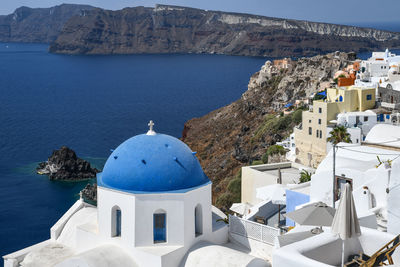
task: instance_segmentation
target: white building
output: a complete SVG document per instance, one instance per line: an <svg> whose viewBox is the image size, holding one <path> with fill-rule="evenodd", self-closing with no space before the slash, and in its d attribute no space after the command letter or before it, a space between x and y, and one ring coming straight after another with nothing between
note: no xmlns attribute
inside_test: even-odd
<svg viewBox="0 0 400 267"><path fill-rule="evenodd" d="M373 52L371 57L367 60L363 60L360 64L360 69L356 77L355 85L360 86L370 86L377 87L378 85L386 87L388 83L389 84L394 87L398 87L394 83L400 79L398 73L400 61L400 57L386 49L384 52Z"/></svg>
<svg viewBox="0 0 400 267"><path fill-rule="evenodd" d="M204 173L194 153L181 141L171 136L154 133L151 122L148 133L132 137L124 142L111 154L97 179L98 187L97 191L98 197L97 207L87 204L81 199L74 204L51 229L51 239L5 256L5 267L25 266L92 267L115 266L131 267L163 266L213 266L217 263L221 266L268 266L267 262L226 246L219 246L228 242L228 226L221 219L225 217L223 213L211 205L211 182ZM208 253L205 258L203 253Z"/></svg>
<svg viewBox="0 0 400 267"><path fill-rule="evenodd" d="M286 155L286 159L292 162L294 162L296 158L296 153L295 136L295 132L293 132L289 137L284 140L280 142L275 143L285 148L287 151Z"/></svg>
<svg viewBox="0 0 400 267"><path fill-rule="evenodd" d="M353 112L339 113L337 116L337 125L344 126L348 128L348 132L350 133L353 144L362 142L372 128L377 124L377 116L375 112L368 110L364 112ZM360 130L355 131L353 128L359 128Z"/></svg>
<svg viewBox="0 0 400 267"><path fill-rule="evenodd" d="M400 233L400 208L399 204L400 198L400 127L387 124L378 124L372 128L367 136L363 146L340 143L336 156L336 176L334 181L333 174L333 153L332 149L318 167L311 180L310 202L302 205L321 201L329 205L339 198L343 185L347 183L351 185L357 213L361 227L361 236L343 241L336 235L332 234L329 227L324 227L322 234L311 234L310 229L316 226L307 226L299 225L280 238L286 242L276 242L276 248L273 254L273 266L287 267L292 266L339 266L341 262L341 254L344 249L344 259L347 263L347 257L362 252L371 256ZM392 256L396 267L400 262L400 252L398 248Z"/></svg>
<svg viewBox="0 0 400 267"><path fill-rule="evenodd" d="M361 62L360 67L360 74L361 80L368 80L368 78L373 77L387 77L390 66L388 62L387 61L380 58L375 58L373 57Z"/></svg>
<svg viewBox="0 0 400 267"><path fill-rule="evenodd" d="M395 211L392 207L389 213L388 207L398 204L390 202L392 198L397 192L397 188L392 189L391 183L400 183L400 132L400 127L388 124L378 124L372 128L367 136L363 145L357 146L350 144L340 143L336 154L335 163L336 180L333 182L333 151L331 150L325 159L321 162L311 180L311 188L310 197L312 202L321 201L332 206L332 196L337 200L341 187L344 183L351 183L356 206L361 222L366 226L394 233L388 225L400 225L400 217L392 216ZM400 209L395 208L397 214L400 214ZM333 193L333 184L335 185L335 196ZM399 168L392 168L391 165L399 167Z"/></svg>

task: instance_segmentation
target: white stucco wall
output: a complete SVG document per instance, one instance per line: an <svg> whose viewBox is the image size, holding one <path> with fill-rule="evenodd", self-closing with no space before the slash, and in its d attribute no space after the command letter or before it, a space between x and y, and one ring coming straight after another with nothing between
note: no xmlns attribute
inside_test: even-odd
<svg viewBox="0 0 400 267"><path fill-rule="evenodd" d="M98 200L97 202L99 235L104 239L112 239L112 216L111 215L113 207L118 206L121 211L121 237L114 237L113 239L118 240L120 244L124 243L128 247L136 246L135 245L135 195L104 188L98 186Z"/></svg>
<svg viewBox="0 0 400 267"><path fill-rule="evenodd" d="M369 208L380 207L386 207L387 203L387 192L386 194L388 171L382 166L378 169L371 169L365 172L360 171L348 168L336 168L336 175L346 175L344 176L353 180L353 196L355 201L357 212L361 214L367 212ZM332 206L332 200L333 174L331 170L317 173L312 176L310 195L311 202L320 201ZM364 185L368 187L368 191L363 189Z"/></svg>
<svg viewBox="0 0 400 267"><path fill-rule="evenodd" d="M400 200L400 159L394 161L392 165L391 176L389 187L388 202L387 209L388 207L388 220L387 229L389 233L396 234L400 234L400 204L399 206Z"/></svg>
<svg viewBox="0 0 400 267"><path fill-rule="evenodd" d="M185 193L167 194L139 194L135 195L136 202L135 211L137 215L135 225L137 226L135 232L135 242L136 246L158 246L173 245L188 246L192 245L195 241L200 240L205 236L209 236L212 232L211 211L211 184ZM167 227L167 243L153 244L153 214L158 210L162 210L166 212ZM195 238L195 207L200 203L202 210L202 218L203 234Z"/></svg>
<svg viewBox="0 0 400 267"><path fill-rule="evenodd" d="M283 247L274 251L273 260L273 266L292 266L301 267L324 266L337 266L341 264L342 241L339 237L327 232L323 233L303 240ZM372 255L385 244L394 238L394 235L392 235L375 230L362 227L361 230L362 235L358 238L353 238L345 241L345 260L351 254L357 254L361 251L368 255ZM395 261L398 257L399 251L397 251L392 255Z"/></svg>
<svg viewBox="0 0 400 267"><path fill-rule="evenodd" d="M220 246L205 242L200 242L190 249L190 250L178 267L197 267L218 266L241 267L267 267L271 265L268 262L250 255L243 253L243 252L226 247Z"/></svg>

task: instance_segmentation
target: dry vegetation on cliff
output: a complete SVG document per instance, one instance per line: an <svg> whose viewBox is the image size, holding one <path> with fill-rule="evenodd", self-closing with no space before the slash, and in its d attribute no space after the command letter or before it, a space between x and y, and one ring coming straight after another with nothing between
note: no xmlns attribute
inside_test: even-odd
<svg viewBox="0 0 400 267"><path fill-rule="evenodd" d="M184 127L182 138L193 150L198 152L199 159L206 173L213 182L213 202L226 210L231 202L239 201L237 191L240 184L240 168L262 158L268 147L290 134L293 127L301 121L301 111L294 112L290 115L282 116L281 111L285 103L306 97L315 92L331 80L336 71L345 67L354 59L355 54L340 53L299 59L292 67L286 70L276 70L272 67L264 66L261 71L256 73L251 77L248 89L239 100L229 105L214 111L200 118L195 118L187 122Z"/></svg>

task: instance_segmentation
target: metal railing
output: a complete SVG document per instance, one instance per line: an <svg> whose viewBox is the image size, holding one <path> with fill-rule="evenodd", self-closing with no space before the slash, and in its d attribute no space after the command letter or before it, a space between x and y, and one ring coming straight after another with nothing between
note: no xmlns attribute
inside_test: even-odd
<svg viewBox="0 0 400 267"><path fill-rule="evenodd" d="M269 244L273 245L276 237L280 235L280 229L254 222L244 219L235 216L229 215L229 230L231 233L239 235Z"/></svg>

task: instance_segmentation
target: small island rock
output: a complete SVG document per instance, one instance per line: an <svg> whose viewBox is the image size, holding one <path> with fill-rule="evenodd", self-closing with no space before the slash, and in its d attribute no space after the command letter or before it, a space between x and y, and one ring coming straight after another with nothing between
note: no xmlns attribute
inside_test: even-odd
<svg viewBox="0 0 400 267"><path fill-rule="evenodd" d="M39 163L38 167L36 169L38 174L44 175L48 175L51 180L74 181L83 180L87 179L94 178L99 171L95 168L91 167L90 163L85 160L78 158L75 152L71 149L63 145L59 150L54 150L52 154L48 159L48 161Z"/></svg>
<svg viewBox="0 0 400 267"><path fill-rule="evenodd" d="M82 196L85 200L90 202L97 203L97 183L91 184L90 183L86 185L85 188L80 191Z"/></svg>

